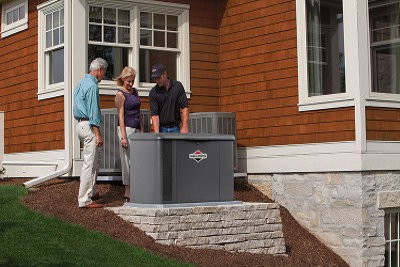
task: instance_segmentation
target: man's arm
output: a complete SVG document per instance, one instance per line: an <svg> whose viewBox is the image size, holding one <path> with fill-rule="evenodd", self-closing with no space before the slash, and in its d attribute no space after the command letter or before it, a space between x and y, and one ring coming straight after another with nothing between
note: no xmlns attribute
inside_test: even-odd
<svg viewBox="0 0 400 267"><path fill-rule="evenodd" d="M91 125L92 128L95 134L96 138L96 145L100 147L103 145L103 139L102 139L99 127L94 125Z"/></svg>
<svg viewBox="0 0 400 267"><path fill-rule="evenodd" d="M180 114L181 116L182 126L180 130L180 133L184 133L187 134L188 132L188 123L189 113L189 109L187 108L182 108Z"/></svg>
<svg viewBox="0 0 400 267"><path fill-rule="evenodd" d="M159 116L157 115L152 115L151 117L153 128L155 133L159 133L160 124L159 123Z"/></svg>

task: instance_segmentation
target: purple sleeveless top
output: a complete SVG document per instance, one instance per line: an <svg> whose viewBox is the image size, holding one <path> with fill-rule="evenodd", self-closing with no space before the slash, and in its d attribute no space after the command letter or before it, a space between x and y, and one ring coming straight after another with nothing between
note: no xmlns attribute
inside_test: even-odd
<svg viewBox="0 0 400 267"><path fill-rule="evenodd" d="M138 129L140 129L140 109L141 103L139 97L135 88L133 88L133 92L132 93L128 93L121 90L118 90L123 93L125 98L124 105L124 117L125 125L126 127L130 127ZM120 126L119 119L118 121L118 126Z"/></svg>

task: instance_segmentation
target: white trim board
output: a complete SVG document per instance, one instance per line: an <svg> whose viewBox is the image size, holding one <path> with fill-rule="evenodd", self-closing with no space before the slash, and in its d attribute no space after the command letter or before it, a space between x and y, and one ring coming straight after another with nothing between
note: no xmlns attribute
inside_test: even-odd
<svg viewBox="0 0 400 267"><path fill-rule="evenodd" d="M249 173L295 173L318 172L364 171L379 170L383 171L388 170L400 170L400 164L397 162L400 157L400 142L367 141L367 152L360 154L355 142L343 142L321 143L306 144L256 147L238 148L239 171Z"/></svg>
<svg viewBox="0 0 400 267"><path fill-rule="evenodd" d="M41 176L46 175L55 171L61 166L65 165L65 150L53 150L51 151L43 151L33 152L19 153L5 154L4 157L3 165L6 169L5 177L37 177Z"/></svg>

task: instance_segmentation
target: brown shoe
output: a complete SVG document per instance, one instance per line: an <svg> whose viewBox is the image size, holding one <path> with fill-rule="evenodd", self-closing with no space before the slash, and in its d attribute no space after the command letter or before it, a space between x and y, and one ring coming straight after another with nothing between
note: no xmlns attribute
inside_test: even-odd
<svg viewBox="0 0 400 267"><path fill-rule="evenodd" d="M104 205L93 202L85 206L81 207L82 208L103 208L104 206Z"/></svg>
<svg viewBox="0 0 400 267"><path fill-rule="evenodd" d="M94 194L91 198L92 200L96 200L100 199L100 196L98 192Z"/></svg>

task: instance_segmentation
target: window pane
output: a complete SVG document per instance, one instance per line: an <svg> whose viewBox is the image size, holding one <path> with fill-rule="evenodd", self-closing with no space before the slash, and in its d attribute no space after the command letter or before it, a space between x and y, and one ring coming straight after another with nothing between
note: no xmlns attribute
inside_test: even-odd
<svg viewBox="0 0 400 267"><path fill-rule="evenodd" d="M64 42L64 27L61 27L60 30L60 43L63 44Z"/></svg>
<svg viewBox="0 0 400 267"><path fill-rule="evenodd" d="M107 24L116 24L116 9L108 8L104 8L104 23Z"/></svg>
<svg viewBox="0 0 400 267"><path fill-rule="evenodd" d="M165 29L165 15L161 14L154 14L154 29L166 30Z"/></svg>
<svg viewBox="0 0 400 267"><path fill-rule="evenodd" d="M400 44L396 45L390 45L381 47L373 48L374 68L375 69L374 76L375 83L373 89L374 92L400 94L400 77L399 73L400 69Z"/></svg>
<svg viewBox="0 0 400 267"><path fill-rule="evenodd" d="M118 43L129 44L130 42L130 29L128 28L118 28Z"/></svg>
<svg viewBox="0 0 400 267"><path fill-rule="evenodd" d="M389 255L390 249L390 243L386 243L385 248L385 266L390 266L390 253Z"/></svg>
<svg viewBox="0 0 400 267"><path fill-rule="evenodd" d="M116 41L116 27L108 26L104 26L104 42L108 42L115 43Z"/></svg>
<svg viewBox="0 0 400 267"><path fill-rule="evenodd" d="M118 10L118 25L120 25L129 26L130 24L130 14L129 10Z"/></svg>
<svg viewBox="0 0 400 267"><path fill-rule="evenodd" d="M52 28L52 14L48 14L50 15L46 15L46 31L51 30Z"/></svg>
<svg viewBox="0 0 400 267"><path fill-rule="evenodd" d="M24 5L20 7L19 8L19 19L24 19L25 17L25 5Z"/></svg>
<svg viewBox="0 0 400 267"><path fill-rule="evenodd" d="M144 49L140 49L139 58L139 82L153 82L150 77L150 73L151 67L155 64L159 63L163 64L166 68L168 72L168 76L174 79L178 78L176 77L177 70L177 65L176 65L178 53L174 52L161 51Z"/></svg>
<svg viewBox="0 0 400 267"><path fill-rule="evenodd" d="M400 1L392 1L391 3L387 1L369 1L370 15L369 13L370 23L370 30L372 67L373 87L372 91L380 93L400 94L400 40Z"/></svg>
<svg viewBox="0 0 400 267"><path fill-rule="evenodd" d="M396 267L400 266L398 264L398 242L392 242L391 245L391 266Z"/></svg>
<svg viewBox="0 0 400 267"><path fill-rule="evenodd" d="M390 213L385 212L387 213L385 213L384 222L384 230L385 240L387 240L388 241L390 237Z"/></svg>
<svg viewBox="0 0 400 267"><path fill-rule="evenodd" d="M154 46L159 47L165 47L165 32L154 31Z"/></svg>
<svg viewBox="0 0 400 267"><path fill-rule="evenodd" d="M306 0L307 16L307 34L308 74L309 96L314 96L341 93L345 92L345 72L344 49L342 0L333 2L328 0Z"/></svg>
<svg viewBox="0 0 400 267"><path fill-rule="evenodd" d="M167 18L167 30L172 31L177 31L178 29L178 18L179 17L175 16L168 15Z"/></svg>
<svg viewBox="0 0 400 267"><path fill-rule="evenodd" d="M398 219L398 213L394 212L395 213L391 213L390 221L391 225L391 237L390 235L391 240L397 239L398 237L398 233L397 229L398 229L397 225Z"/></svg>
<svg viewBox="0 0 400 267"><path fill-rule="evenodd" d="M152 46L152 31L148 30L141 30L140 33L140 45L151 46Z"/></svg>
<svg viewBox="0 0 400 267"><path fill-rule="evenodd" d="M143 28L152 28L152 17L150 13L141 12L140 15L140 27Z"/></svg>
<svg viewBox="0 0 400 267"><path fill-rule="evenodd" d="M177 48L177 34L175 33L168 32L167 35L167 47L170 48Z"/></svg>
<svg viewBox="0 0 400 267"><path fill-rule="evenodd" d="M90 6L89 9L89 22L100 23L102 22L102 9L103 8L99 7Z"/></svg>
<svg viewBox="0 0 400 267"><path fill-rule="evenodd" d="M53 13L53 28L55 28L59 27L59 11L57 11Z"/></svg>
<svg viewBox="0 0 400 267"><path fill-rule="evenodd" d="M49 84L59 83L64 81L64 48L56 50L50 52L49 57L50 55L50 65Z"/></svg>
<svg viewBox="0 0 400 267"><path fill-rule="evenodd" d="M13 22L19 21L18 20L18 9L15 9L12 11L13 15Z"/></svg>
<svg viewBox="0 0 400 267"><path fill-rule="evenodd" d="M122 70L124 66L128 66L128 60L129 50L128 48L114 47L108 46L92 45L88 45L88 59L89 65L94 58L100 57L106 60L108 64L107 72L104 78L106 80L111 80L117 77Z"/></svg>
<svg viewBox="0 0 400 267"><path fill-rule="evenodd" d="M102 27L99 25L89 25L89 40L92 41L102 41L102 34L101 36L102 31Z"/></svg>
<svg viewBox="0 0 400 267"><path fill-rule="evenodd" d="M12 22L12 12L8 12L7 15L7 24L11 24Z"/></svg>
<svg viewBox="0 0 400 267"><path fill-rule="evenodd" d="M60 43L59 34L59 29L55 29L53 32L53 46L55 46L59 44Z"/></svg>
<svg viewBox="0 0 400 267"><path fill-rule="evenodd" d="M63 26L64 24L64 9L61 9L60 12L60 26Z"/></svg>
<svg viewBox="0 0 400 267"><path fill-rule="evenodd" d="M46 48L48 48L52 46L52 31L48 31L50 32L46 32Z"/></svg>

